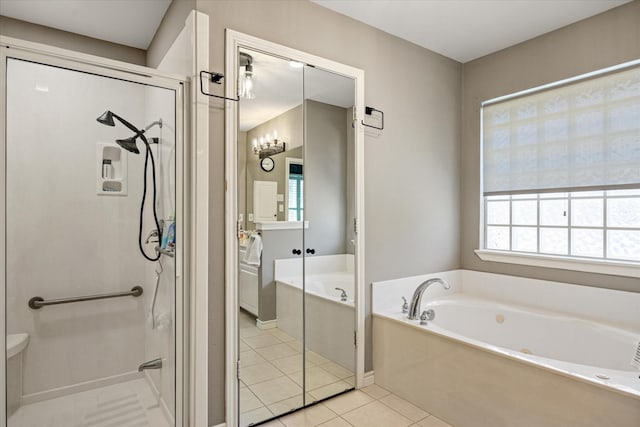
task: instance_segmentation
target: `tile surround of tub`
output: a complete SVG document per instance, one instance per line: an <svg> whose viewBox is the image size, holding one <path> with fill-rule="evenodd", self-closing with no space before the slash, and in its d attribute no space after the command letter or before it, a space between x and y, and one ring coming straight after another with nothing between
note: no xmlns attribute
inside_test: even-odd
<svg viewBox="0 0 640 427"><path fill-rule="evenodd" d="M636 399L584 383L456 342L451 339L432 334L374 315L373 322L373 354L375 362L376 382L402 398L458 427L513 427L517 426L592 427L611 425L618 427L637 427L640 423L640 406ZM435 426L439 425L419 422L418 425ZM428 378L427 385L422 379Z"/></svg>

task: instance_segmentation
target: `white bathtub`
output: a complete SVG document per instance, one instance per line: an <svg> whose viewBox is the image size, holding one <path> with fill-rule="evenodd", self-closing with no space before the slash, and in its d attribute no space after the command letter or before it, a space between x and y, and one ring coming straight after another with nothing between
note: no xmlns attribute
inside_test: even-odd
<svg viewBox="0 0 640 427"><path fill-rule="evenodd" d="M306 329L305 342L306 348L352 371L355 369L355 354L353 350L353 337L355 326L353 255L345 254L341 255L319 256L307 258L305 262L305 320L303 324L302 283L302 259L275 260L274 278L276 283L276 298L277 327L298 340L302 340L304 325ZM347 294L347 301L341 301L341 292L334 288L344 289Z"/></svg>
<svg viewBox="0 0 640 427"><path fill-rule="evenodd" d="M443 370L443 393L458 380L465 385L450 389L451 393L471 401L484 400L484 416L497 426L528 425L591 425L597 421L611 425L609 415L592 416L564 422L561 412L575 404L576 412L586 414L598 407L604 415L615 411L619 426L640 426L640 371L632 367L630 363L640 339L640 294L624 292L460 270L373 284L374 338L374 367L376 381L411 400L418 386L410 384L411 378L404 378L404 385L396 380L401 364L414 371L415 381L424 383L430 379L415 375L424 367L424 376L434 376L433 368ZM453 289L446 291L436 283L424 293L421 311L432 308L436 318L423 327L418 321L409 321L401 311L401 295L410 298L417 284L430 277L443 277L451 283ZM434 395L416 403L460 427L486 424L478 422L478 414L468 414ZM541 385L552 390L567 390L564 398L534 398L536 410L525 416L526 408L521 408L509 418L504 408L504 400L519 396L522 401L532 402L531 389ZM464 366L453 368L432 356L441 357L439 349ZM414 349L419 348L430 357L414 356L403 351L404 347ZM387 346L395 348L402 355L394 356ZM580 384L567 383L567 378ZM495 401L488 399L494 393ZM600 396L594 404L594 395ZM414 331L404 331L396 326Z"/></svg>

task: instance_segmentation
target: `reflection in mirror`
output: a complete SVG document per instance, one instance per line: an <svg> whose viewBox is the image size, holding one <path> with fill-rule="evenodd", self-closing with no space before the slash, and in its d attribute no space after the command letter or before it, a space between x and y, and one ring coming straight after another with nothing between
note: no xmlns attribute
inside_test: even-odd
<svg viewBox="0 0 640 427"><path fill-rule="evenodd" d="M305 67L304 73L305 151L305 202L304 219L309 225L304 230L305 248L304 261L304 288L305 320L304 327L306 371L306 391L310 396L306 403L321 400L353 388L356 356L354 341L356 318L355 313L354 234L352 225L355 215L355 153L353 119L353 109L355 102L355 80L314 67Z"/></svg>
<svg viewBox="0 0 640 427"><path fill-rule="evenodd" d="M303 140L302 69L291 67L288 60L247 49L240 49L240 76L241 88L251 87L249 98L242 91L239 107L238 160L238 196L239 262L238 269L240 340L239 413L240 425L245 426L263 421L304 406L303 393L303 345L302 328L283 330L280 323L302 325L302 294L289 296L286 302L281 301L274 278L274 260L291 258L301 260L303 237L301 223L303 212ZM284 304L295 306L300 311L290 313L288 318L277 318L277 307ZM246 82L247 66L251 70L250 82ZM300 263L296 276L302 277Z"/></svg>

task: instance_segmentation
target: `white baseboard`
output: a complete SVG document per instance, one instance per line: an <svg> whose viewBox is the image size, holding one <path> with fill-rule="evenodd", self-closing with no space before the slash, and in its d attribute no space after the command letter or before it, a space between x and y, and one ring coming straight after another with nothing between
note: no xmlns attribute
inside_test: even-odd
<svg viewBox="0 0 640 427"><path fill-rule="evenodd" d="M226 427L226 423L223 423L216 425L210 427Z"/></svg>
<svg viewBox="0 0 640 427"><path fill-rule="evenodd" d="M160 392L153 381L148 371L144 371L144 376L150 388L161 408L163 414L169 425L174 425L175 420L168 407Z"/></svg>
<svg viewBox="0 0 640 427"><path fill-rule="evenodd" d="M264 330L277 328L277 319L266 321L261 321L260 319L256 319L256 325L258 329Z"/></svg>
<svg viewBox="0 0 640 427"><path fill-rule="evenodd" d="M143 375L136 371L126 373L112 376L53 389L35 393L23 395L21 399L21 405L25 405L33 403L56 398L72 394L107 386L132 380L138 379L143 377Z"/></svg>
<svg viewBox="0 0 640 427"><path fill-rule="evenodd" d="M374 384L374 371L368 371L367 373L366 371L363 377L363 387L369 386Z"/></svg>

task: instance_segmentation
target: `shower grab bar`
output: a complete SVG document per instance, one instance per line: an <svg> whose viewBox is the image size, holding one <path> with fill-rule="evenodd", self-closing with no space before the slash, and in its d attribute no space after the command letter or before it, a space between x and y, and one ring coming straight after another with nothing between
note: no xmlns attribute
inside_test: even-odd
<svg viewBox="0 0 640 427"><path fill-rule="evenodd" d="M140 286L135 286L129 291L106 294L82 296L78 297L64 298L48 300L45 300L41 297L37 296L30 299L27 305L32 309L39 309L45 306L63 304L86 301L115 298L129 296L138 297L143 294L143 288Z"/></svg>

